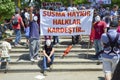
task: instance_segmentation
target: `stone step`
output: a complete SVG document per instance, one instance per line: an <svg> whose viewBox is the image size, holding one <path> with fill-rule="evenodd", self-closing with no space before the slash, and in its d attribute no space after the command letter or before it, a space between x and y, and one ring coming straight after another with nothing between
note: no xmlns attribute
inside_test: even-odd
<svg viewBox="0 0 120 80"><path fill-rule="evenodd" d="M77 45L72 45L73 50L75 48L88 49L94 48L94 46L89 45L88 47L88 44L75 44ZM21 44L23 45L20 45L16 47L13 46L15 45L11 45L12 47L12 49L29 49L27 48L26 48L26 44ZM65 48L65 50L68 46L69 45L65 45L57 44L59 45L54 45L55 50L57 48ZM42 48L44 45L45 44L40 44L40 48ZM0 44L0 49L2 47Z"/></svg>
<svg viewBox="0 0 120 80"><path fill-rule="evenodd" d="M72 52L95 52L95 49L93 48L87 49L77 48L73 48L69 51ZM9 52L12 53L18 53L19 52L24 53L28 53L29 51L29 49L13 49ZM59 52L63 53L66 49L67 48L56 48L55 51L55 53ZM41 49L40 48L40 50L41 50Z"/></svg>
<svg viewBox="0 0 120 80"><path fill-rule="evenodd" d="M59 36L59 39L72 39L72 36ZM82 39L81 37L82 40L87 39L89 39L89 35L82 35ZM10 36L10 38L15 39L15 35L11 35L13 36ZM21 38L22 39L26 39L26 38L23 34ZM45 39L44 36L40 36L40 39ZM51 38L53 38L52 36Z"/></svg>
<svg viewBox="0 0 120 80"><path fill-rule="evenodd" d="M89 59L79 58L62 58L64 59L60 58L55 58L54 60L54 64L59 64L57 65L64 64L64 65L71 64L75 65L78 64L87 64L85 65L90 64L97 64L98 62L98 60ZM22 59L18 61L16 60L18 59L10 59L12 60L8 63L11 65L26 65L31 64L31 61L30 60L26 60ZM42 58L41 60L37 61L39 60L35 60L34 64L38 64L38 62L41 62Z"/></svg>
<svg viewBox="0 0 120 80"><path fill-rule="evenodd" d="M59 36L59 39L71 39L73 37L71 36ZM89 38L89 35L81 35L83 39L84 38ZM26 38L25 37L23 33L22 35L22 39ZM12 35L11 38L15 38L15 35ZM44 39L44 36L40 36L41 39Z"/></svg>
<svg viewBox="0 0 120 80"><path fill-rule="evenodd" d="M84 44L83 45L81 44L75 44L77 45L73 45L72 48L81 48L88 49L88 45ZM26 46L24 44L22 47L22 45L15 47L12 45L12 49L26 49ZM68 46L69 45L64 45L58 44L60 45L54 45L54 48L67 48ZM45 45L41 44L40 47L43 47ZM94 48L90 46L89 48ZM1 44L0 47L1 49Z"/></svg>
<svg viewBox="0 0 120 80"><path fill-rule="evenodd" d="M72 39L59 39L59 44L62 45L71 45L72 43ZM88 45L89 40L84 40L82 41L78 41L80 42L76 45L82 45L83 44ZM21 39L21 44L20 42L21 46L26 44L26 39ZM43 45L45 41L46 40L40 40L40 44L42 44ZM13 46L14 38L13 41L11 43ZM2 42L3 41L0 41L0 45ZM53 41L53 40L52 39L52 41Z"/></svg>
<svg viewBox="0 0 120 80"><path fill-rule="evenodd" d="M88 52L90 53L84 52L71 52L64 57L65 58L72 58L70 59L77 58L92 58L95 53L92 53ZM22 59L23 59L27 58L28 60L29 56L29 53L10 53L10 57L14 59L19 59L17 58ZM60 57L64 54L62 53L55 53L55 58L62 58ZM42 57L43 56L42 53L38 54Z"/></svg>
<svg viewBox="0 0 120 80"><path fill-rule="evenodd" d="M72 71L101 71L102 69L102 65L91 64L90 63L87 67L86 64L75 64L77 65L69 64L65 65L61 64L59 65L53 64L53 70L51 71L57 71L55 72L59 71L60 72L65 71L63 72ZM36 65L32 64L34 65L29 64L27 65L9 65L8 69L6 70L9 72L17 72L15 73L24 72L40 72L41 69L40 69L39 65ZM0 72L3 72L3 70L0 70Z"/></svg>

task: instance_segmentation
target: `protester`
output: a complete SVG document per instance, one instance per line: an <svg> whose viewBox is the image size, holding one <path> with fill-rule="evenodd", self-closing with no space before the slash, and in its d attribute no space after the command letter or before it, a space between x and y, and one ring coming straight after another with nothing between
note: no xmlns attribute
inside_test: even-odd
<svg viewBox="0 0 120 80"><path fill-rule="evenodd" d="M29 48L29 40L30 28L28 24L26 24L25 32L26 42L26 48Z"/></svg>
<svg viewBox="0 0 120 80"><path fill-rule="evenodd" d="M107 30L108 32L112 19L111 21L111 17L109 12L106 12L104 18L103 16L103 21L107 22L106 23Z"/></svg>
<svg viewBox="0 0 120 80"><path fill-rule="evenodd" d="M81 35L72 35L72 43L73 45L78 44L80 39L81 39ZM69 7L68 6L67 11L77 11L79 10L75 7ZM81 7L84 9L85 9L85 7Z"/></svg>
<svg viewBox="0 0 120 80"><path fill-rule="evenodd" d="M101 36L105 31L106 33L106 24L103 20L102 22L100 16L96 16L95 18L95 22L93 27L94 29L94 42L95 50L96 54L95 54L94 58L97 58L98 60L98 58L97 54L102 50L101 43L101 39L100 41Z"/></svg>
<svg viewBox="0 0 120 80"><path fill-rule="evenodd" d="M39 54L38 56L40 44L40 34L39 27L37 21L38 17L37 19L37 16L33 16L33 7L30 7L30 25L29 23L30 28L29 39L29 46L30 56L30 60L33 61L34 61L34 58L37 57L38 61L40 59Z"/></svg>
<svg viewBox="0 0 120 80"><path fill-rule="evenodd" d="M103 50L101 54L101 56L103 64L103 69L105 76L105 80L111 80L115 69L118 62L119 62L120 51L119 44L120 46L120 41L119 34L117 32L115 27L114 26L110 27L110 30L106 33L102 34L101 39L103 46Z"/></svg>
<svg viewBox="0 0 120 80"><path fill-rule="evenodd" d="M52 65L54 60L54 52L53 43L52 45L51 40L46 40L46 43L43 48L43 54L44 56L42 62L42 72L44 75L48 75L46 74L46 70L49 66L50 70L52 69Z"/></svg>
<svg viewBox="0 0 120 80"><path fill-rule="evenodd" d="M18 46L19 42L20 44L21 36L21 24L23 28L24 26L24 24L22 19L19 13L21 11L17 8L15 12L15 16L13 16L11 22L12 20L12 24L13 26L14 32L16 36L14 44L14 46ZM15 21L14 22L14 20L15 20Z"/></svg>
<svg viewBox="0 0 120 80"><path fill-rule="evenodd" d="M57 44L58 45L59 44L59 40L58 36L53 36L53 44L56 45Z"/></svg>
<svg viewBox="0 0 120 80"><path fill-rule="evenodd" d="M115 27L118 27L118 22L119 18L118 9L119 8L118 5L114 5L113 8L112 12L111 10L111 14L112 20L111 25Z"/></svg>

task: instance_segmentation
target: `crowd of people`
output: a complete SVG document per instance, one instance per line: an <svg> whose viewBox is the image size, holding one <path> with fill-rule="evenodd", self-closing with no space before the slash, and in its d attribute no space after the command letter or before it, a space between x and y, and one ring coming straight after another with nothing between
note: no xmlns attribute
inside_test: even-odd
<svg viewBox="0 0 120 80"><path fill-rule="evenodd" d="M105 74L105 80L111 80L112 78L112 76L116 68L118 61L119 63L120 43L119 37L120 29L120 18L119 7L116 5L113 6L111 10L109 7L97 6L99 5L93 6L87 6L81 5L83 6L76 6L74 5L71 7L58 6L57 8L51 7L50 6L49 10L60 11L74 11L90 9L94 9L93 23L92 28L91 30L94 31L94 34L89 37L94 37L90 40L93 44L94 42L95 50L95 54L94 58L100 59L98 58L100 57L102 58L103 66L103 70ZM0 38L4 37L2 36L6 29L8 29L13 30L16 37L15 38L14 43L14 47L16 47L20 45L21 37L21 32L25 32L26 41L26 45L29 49L30 61L34 61L34 59L36 59L40 60L40 56L39 52L40 46L40 15L39 11L40 9L36 7L32 7L28 8L24 8L26 9L20 11L20 9L18 8L16 8L15 13L10 20L6 19L5 18L5 23L1 25L0 34ZM52 45L59 45L59 37L57 36L53 36L53 43L52 40L52 36L50 35L46 35L45 38L45 42L43 48L43 54L44 56L42 62L42 72L45 73L45 71L49 66L51 70L51 68L54 61L54 46ZM10 58L8 50L9 49L11 49L11 45L6 42L8 48L5 48L4 42L3 41L3 47L1 51L1 53L2 53L8 54L7 56L7 60L8 62ZM72 45L79 44L80 39L82 39L82 35L73 35L72 38ZM3 54L1 54L1 60L5 57L3 57ZM46 9L44 6L43 9ZM8 52L3 52L6 51Z"/></svg>

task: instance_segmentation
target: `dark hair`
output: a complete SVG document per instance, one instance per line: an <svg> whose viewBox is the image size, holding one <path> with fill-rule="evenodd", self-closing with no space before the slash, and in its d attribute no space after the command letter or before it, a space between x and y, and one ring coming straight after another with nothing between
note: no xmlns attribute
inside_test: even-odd
<svg viewBox="0 0 120 80"><path fill-rule="evenodd" d="M51 6L49 9L50 10L54 10Z"/></svg>
<svg viewBox="0 0 120 80"><path fill-rule="evenodd" d="M114 6L113 4L113 8L117 8L119 6L115 4Z"/></svg>
<svg viewBox="0 0 120 80"><path fill-rule="evenodd" d="M19 10L21 9L17 8L16 7L15 14L17 14L21 11Z"/></svg>

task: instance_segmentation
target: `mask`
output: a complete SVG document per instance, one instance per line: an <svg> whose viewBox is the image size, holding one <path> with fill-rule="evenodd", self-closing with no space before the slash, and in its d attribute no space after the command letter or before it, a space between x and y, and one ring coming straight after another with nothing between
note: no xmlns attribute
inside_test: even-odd
<svg viewBox="0 0 120 80"><path fill-rule="evenodd" d="M96 22L99 22L101 20L100 17L101 16L96 16L95 19Z"/></svg>
<svg viewBox="0 0 120 80"><path fill-rule="evenodd" d="M37 15L36 17L35 15L33 18L34 21L37 21L38 19Z"/></svg>
<svg viewBox="0 0 120 80"><path fill-rule="evenodd" d="M49 46L51 45L51 41L50 40L46 40L46 45Z"/></svg>

